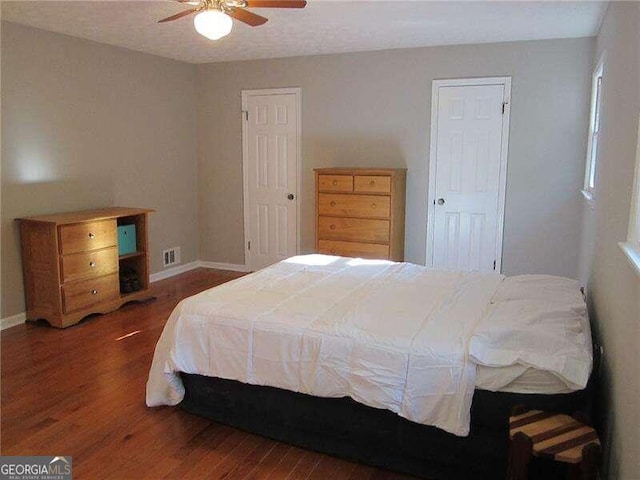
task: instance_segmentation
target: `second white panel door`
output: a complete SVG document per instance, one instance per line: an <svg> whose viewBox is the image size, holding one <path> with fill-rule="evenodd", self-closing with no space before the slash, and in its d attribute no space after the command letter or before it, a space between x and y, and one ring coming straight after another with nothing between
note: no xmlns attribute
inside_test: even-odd
<svg viewBox="0 0 640 480"><path fill-rule="evenodd" d="M246 156L245 161L246 174L245 199L248 204L245 209L247 233L247 263L251 270L257 270L296 254L297 248L297 158L299 133L298 128L298 94L283 94L245 95L245 109L247 113L245 135Z"/></svg>
<svg viewBox="0 0 640 480"><path fill-rule="evenodd" d="M499 222L499 211L501 156L504 114L504 85L445 86L438 88L437 121L436 170L435 193L432 198L434 203L433 254L432 265L437 268L467 271L490 271L495 270L501 244Z"/></svg>

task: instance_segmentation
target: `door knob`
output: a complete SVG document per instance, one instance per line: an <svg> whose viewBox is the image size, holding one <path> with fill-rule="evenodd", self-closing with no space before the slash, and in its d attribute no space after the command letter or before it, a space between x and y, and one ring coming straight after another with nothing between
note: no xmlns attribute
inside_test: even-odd
<svg viewBox="0 0 640 480"><path fill-rule="evenodd" d="M443 198L439 198L437 201L438 205L443 205L445 204L445 200Z"/></svg>
<svg viewBox="0 0 640 480"><path fill-rule="evenodd" d="M295 198L294 194L290 193L287 196L287 197L289 200L293 200Z"/></svg>

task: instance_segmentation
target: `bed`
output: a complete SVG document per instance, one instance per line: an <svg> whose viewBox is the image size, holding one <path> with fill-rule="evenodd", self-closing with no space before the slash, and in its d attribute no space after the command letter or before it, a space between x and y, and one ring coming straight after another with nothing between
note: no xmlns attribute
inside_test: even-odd
<svg viewBox="0 0 640 480"><path fill-rule="evenodd" d="M411 264L307 254L293 258L181 301L171 315L157 345L147 385L147 405L181 405L189 411L301 446L431 478L495 478L503 473L506 456L506 421L510 407L517 403L570 412L588 404L587 386L593 362L590 331L580 286L573 279L536 275L506 278L497 274L468 273L437 271Z"/></svg>

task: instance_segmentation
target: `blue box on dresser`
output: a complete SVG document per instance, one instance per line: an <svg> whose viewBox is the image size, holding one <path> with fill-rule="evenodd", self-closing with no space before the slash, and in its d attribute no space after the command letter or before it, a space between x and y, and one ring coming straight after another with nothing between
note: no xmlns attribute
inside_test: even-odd
<svg viewBox="0 0 640 480"><path fill-rule="evenodd" d="M136 228L135 224L130 224L128 225L119 225L117 229L118 229L118 253L120 256L129 254L137 252L136 233Z"/></svg>

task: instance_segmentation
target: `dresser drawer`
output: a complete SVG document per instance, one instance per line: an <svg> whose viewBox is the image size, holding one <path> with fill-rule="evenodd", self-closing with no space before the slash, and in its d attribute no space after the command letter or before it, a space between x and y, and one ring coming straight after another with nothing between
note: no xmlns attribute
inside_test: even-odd
<svg viewBox="0 0 640 480"><path fill-rule="evenodd" d="M322 216L318 218L318 235L319 239L332 239L350 241L367 241L379 243L389 243L389 221L385 220L327 217Z"/></svg>
<svg viewBox="0 0 640 480"><path fill-rule="evenodd" d="M331 215L353 217L384 218L389 218L390 214L390 198L386 196L360 195L345 194L319 194L319 205L318 207L320 215Z"/></svg>
<svg viewBox="0 0 640 480"><path fill-rule="evenodd" d="M100 249L117 245L117 229L116 220L102 220L104 221L89 222L85 223L59 226L59 230L61 250L61 254L66 254Z"/></svg>
<svg viewBox="0 0 640 480"><path fill-rule="evenodd" d="M106 275L107 274L118 272L118 251L117 247L110 247L110 248L88 252L66 255L62 257L62 265L61 274L63 283Z"/></svg>
<svg viewBox="0 0 640 480"><path fill-rule="evenodd" d="M358 192L375 193L391 193L391 178L388 176L379 176L357 175L354 178L354 191Z"/></svg>
<svg viewBox="0 0 640 480"><path fill-rule="evenodd" d="M120 293L119 286L119 277L117 273L105 276L62 286L65 313L69 313L91 307L98 304L119 298Z"/></svg>
<svg viewBox="0 0 640 480"><path fill-rule="evenodd" d="M349 175L318 175L318 187L319 191L338 192L349 192L353 191L353 176Z"/></svg>
<svg viewBox="0 0 640 480"><path fill-rule="evenodd" d="M349 257L376 259L389 259L389 246L380 244L371 244L356 242L350 242L330 240L319 240L319 253Z"/></svg>

